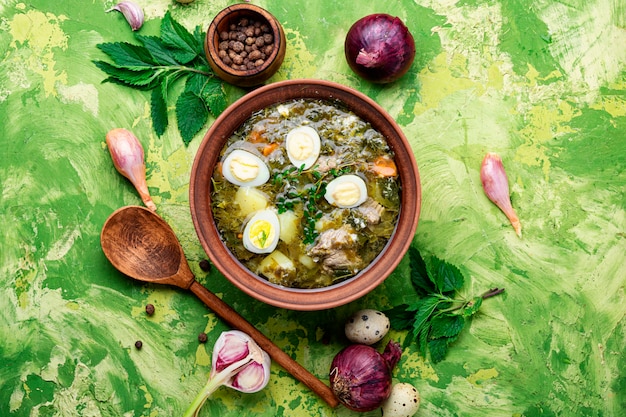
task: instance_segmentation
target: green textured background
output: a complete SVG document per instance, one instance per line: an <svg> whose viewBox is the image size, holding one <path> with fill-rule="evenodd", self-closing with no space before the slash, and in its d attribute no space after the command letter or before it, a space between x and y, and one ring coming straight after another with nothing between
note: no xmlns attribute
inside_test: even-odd
<svg viewBox="0 0 626 417"><path fill-rule="evenodd" d="M297 78L329 79L356 88L379 102L398 121L412 144L422 177L423 209L414 243L423 253L432 253L460 267L467 274L466 292L473 295L494 286L506 287L506 294L488 301L442 363L434 365L411 349L405 350L393 380L411 382L420 390L424 402L417 416L626 416L626 271L626 2L622 0L571 0L567 2L522 0L415 0L341 1L268 0L255 2L279 17L286 31L288 48L283 67L270 81ZM313 373L326 380L331 357L347 344L340 323L361 306L384 309L409 300L408 259L374 292L344 307L318 312L295 312L264 305L239 292L217 272L203 273L197 263L206 257L193 230L188 204L189 174L202 133L185 148L174 125L159 139L150 126L148 94L101 82L105 76L90 61L105 58L95 44L134 39L120 13L105 13L115 2L98 0L2 0L0 6L0 416L174 416L182 413L208 377L212 343L226 326L189 292L135 283L115 271L100 251L99 233L106 218L120 206L141 203L131 185L115 171L104 142L105 132L115 127L129 128L140 138L146 151L149 187L161 215L172 225L199 280L219 295ZM345 33L354 21L372 12L386 12L404 19L416 39L418 54L409 74L395 84L380 87L356 78L342 56ZM343 407L333 410L274 364L270 383L262 392L244 395L222 387L205 406L202 416L357 416ZM484 153L499 152L509 175L513 204L522 220L524 236L519 240L501 212L485 198L478 173ZM141 34L155 34L167 9L188 28L207 24L229 1L197 0L187 8L169 0L137 0L147 15ZM148 301L156 306L156 314L148 319L143 308ZM198 345L197 334L205 330L210 337L207 345ZM244 92L230 87L231 101ZM392 331L390 337L402 341L404 333ZM140 338L144 345L140 352L132 345Z"/></svg>

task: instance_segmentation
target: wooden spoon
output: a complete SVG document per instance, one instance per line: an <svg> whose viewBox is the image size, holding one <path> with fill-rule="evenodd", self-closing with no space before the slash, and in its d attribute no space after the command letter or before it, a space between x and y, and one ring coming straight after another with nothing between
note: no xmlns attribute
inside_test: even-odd
<svg viewBox="0 0 626 417"><path fill-rule="evenodd" d="M119 271L130 277L140 281L158 284L167 284L190 290L223 320L231 326L248 334L277 363L318 395L333 408L340 404L331 389L294 360L221 299L197 282L187 263L183 250L173 230L160 216L146 208L139 206L127 206L117 210L106 220L101 233L101 244L104 254Z"/></svg>

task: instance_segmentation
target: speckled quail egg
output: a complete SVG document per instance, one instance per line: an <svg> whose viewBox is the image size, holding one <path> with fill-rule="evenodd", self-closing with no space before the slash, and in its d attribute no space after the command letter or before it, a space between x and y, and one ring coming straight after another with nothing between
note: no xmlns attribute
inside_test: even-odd
<svg viewBox="0 0 626 417"><path fill-rule="evenodd" d="M246 186L253 187L261 185L269 181L270 173L268 166L259 156L247 151L239 149L235 149L226 156L222 163L222 174L230 183L240 186Z"/></svg>
<svg viewBox="0 0 626 417"><path fill-rule="evenodd" d="M348 319L345 325L345 332L346 336L351 342L371 345L381 340L387 333L390 326L390 322L387 316L382 312L372 309L364 309L356 312Z"/></svg>
<svg viewBox="0 0 626 417"><path fill-rule="evenodd" d="M291 130L286 136L285 145L290 162L295 166L299 168L307 169L314 165L319 156L321 145L319 136L316 130L309 126L300 126Z"/></svg>
<svg viewBox="0 0 626 417"><path fill-rule="evenodd" d="M346 174L336 178L327 184L325 195L326 200L331 204L341 208L350 208L360 206L367 198L367 188L364 180L359 176L352 174Z"/></svg>
<svg viewBox="0 0 626 417"><path fill-rule="evenodd" d="M279 241L280 229L279 219L275 211L271 209L257 211L248 221L244 229L243 236L243 245L248 251L258 254L272 253L276 247Z"/></svg>
<svg viewBox="0 0 626 417"><path fill-rule="evenodd" d="M416 414L420 406L420 395L417 389L412 385L408 383L397 383L392 386L392 389L390 395L382 405L382 416L387 417L410 417Z"/></svg>

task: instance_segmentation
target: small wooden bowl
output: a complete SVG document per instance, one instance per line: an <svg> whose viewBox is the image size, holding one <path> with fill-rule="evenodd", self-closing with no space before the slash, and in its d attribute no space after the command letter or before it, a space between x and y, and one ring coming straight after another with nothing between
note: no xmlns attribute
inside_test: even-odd
<svg viewBox="0 0 626 417"><path fill-rule="evenodd" d="M209 26L206 36L204 48L206 56L211 67L218 77L227 82L242 87L254 87L262 84L273 75L274 75L281 65L285 56L286 42L284 31L280 23L274 16L264 9L252 4L245 3L229 6L218 13ZM268 24L274 40L274 47L272 53L265 60L264 64L254 69L248 70L237 70L224 63L219 54L220 32L229 31L230 24L236 24L243 18L257 20Z"/></svg>
<svg viewBox="0 0 626 417"><path fill-rule="evenodd" d="M332 82L319 80L289 80L269 84L252 91L227 108L215 121L205 136L197 152L192 169L190 181L190 206L193 223L203 248L219 271L237 287L249 295L268 304L289 309L306 311L333 308L350 302L368 293L385 280L398 264L408 249L417 227L421 204L421 187L417 165L411 148L405 136L392 117L385 112L377 103L362 93ZM370 265L353 277L331 286L315 289L297 289L276 285L250 271L233 255L223 242L215 224L212 209L212 176L223 146L235 131L254 113L275 104L301 98L340 101L361 118L370 122L373 128L383 135L394 152L401 183L401 207L395 231L385 247Z"/></svg>

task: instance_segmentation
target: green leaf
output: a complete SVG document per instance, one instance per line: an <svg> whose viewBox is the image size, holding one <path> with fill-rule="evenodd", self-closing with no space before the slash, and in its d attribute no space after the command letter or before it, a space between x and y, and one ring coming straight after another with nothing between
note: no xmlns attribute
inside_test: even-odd
<svg viewBox="0 0 626 417"><path fill-rule="evenodd" d="M466 317L469 317L475 314L480 308L484 299L480 296L476 296L471 299L464 307L462 311L462 315Z"/></svg>
<svg viewBox="0 0 626 417"><path fill-rule="evenodd" d="M206 35L205 31L204 33L201 26L196 26L193 35L196 41L196 43L197 47L196 52L201 59L201 60L206 62L206 57L204 49L204 46Z"/></svg>
<svg viewBox="0 0 626 417"><path fill-rule="evenodd" d="M176 113L179 130L184 143L188 145L196 134L199 132L206 122L209 112L204 102L201 97L190 91L186 91L180 95L176 103Z"/></svg>
<svg viewBox="0 0 626 417"><path fill-rule="evenodd" d="M154 129L158 136L163 135L168 125L168 116L166 100L166 92L163 91L164 83L160 86L152 90L151 97L151 116Z"/></svg>
<svg viewBox="0 0 626 417"><path fill-rule="evenodd" d="M197 73L192 73L188 75L185 85L185 89L184 91L188 92L192 92L198 95L200 95L208 79L205 75Z"/></svg>
<svg viewBox="0 0 626 417"><path fill-rule="evenodd" d="M412 327L413 319L415 315L413 311L407 311L408 305L406 304L402 304L385 311L384 314L388 317L390 321L391 327L397 330L403 330L408 329Z"/></svg>
<svg viewBox="0 0 626 417"><path fill-rule="evenodd" d="M464 277L460 270L455 266L445 261L433 256L431 260L430 276L436 286L438 291L443 294L462 289L464 282Z"/></svg>
<svg viewBox="0 0 626 417"><path fill-rule="evenodd" d="M440 362L444 359L447 354L449 341L447 338L440 338L436 339L428 341L428 348L430 355L431 361L436 364Z"/></svg>
<svg viewBox="0 0 626 417"><path fill-rule="evenodd" d="M463 317L457 314L451 315L443 315L435 317L431 320L431 331L429 337L431 339L435 339L443 337L449 338L453 337L457 337L464 327L465 321Z"/></svg>
<svg viewBox="0 0 626 417"><path fill-rule="evenodd" d="M228 105L226 94L224 90L223 83L219 80L215 78L209 78L203 87L201 95L207 104L212 114L216 117L226 109Z"/></svg>
<svg viewBox="0 0 626 417"><path fill-rule="evenodd" d="M414 333L417 337L422 332L426 325L433 312L441 301L438 298L433 296L429 296L422 299L417 303L417 308L413 324Z"/></svg>
<svg viewBox="0 0 626 417"><path fill-rule="evenodd" d="M104 81L112 81L137 89L148 90L153 88L159 84L162 73L161 69L148 68L140 70L133 70L123 67L118 67L104 61L94 61L94 64L111 78Z"/></svg>
<svg viewBox="0 0 626 417"><path fill-rule="evenodd" d="M155 65L156 63L148 51L145 47L124 42L117 42L115 43L108 43L98 44L97 47L110 57L116 66L131 67L141 69Z"/></svg>
<svg viewBox="0 0 626 417"><path fill-rule="evenodd" d="M154 60L158 65L172 66L177 66L181 65L172 55L171 51L167 47L162 40L154 36L150 36L136 35L137 39L141 41L147 49Z"/></svg>
<svg viewBox="0 0 626 417"><path fill-rule="evenodd" d="M428 274L425 263L419 251L414 246L410 246L408 251L411 277L411 281L419 296L424 296L431 293L436 292L436 289Z"/></svg>
<svg viewBox="0 0 626 417"><path fill-rule="evenodd" d="M172 18L171 14L168 10L163 19L161 25L161 37L163 44L172 49L172 53L175 57L177 61L183 64L189 63L197 57L199 47L197 43L197 39L183 26Z"/></svg>

